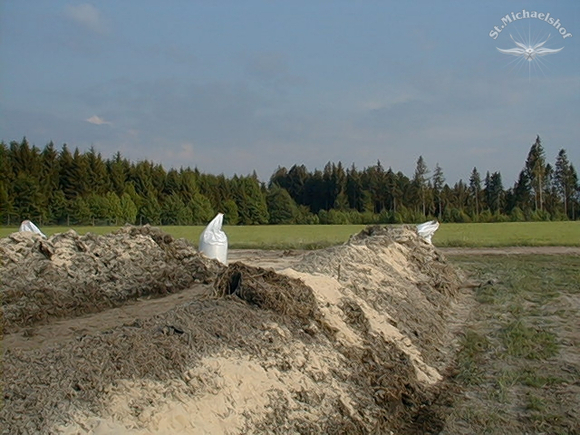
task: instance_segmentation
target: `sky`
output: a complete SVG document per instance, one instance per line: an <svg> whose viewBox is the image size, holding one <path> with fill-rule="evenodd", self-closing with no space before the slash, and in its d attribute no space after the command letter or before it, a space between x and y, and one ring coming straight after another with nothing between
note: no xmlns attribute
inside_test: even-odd
<svg viewBox="0 0 580 435"><path fill-rule="evenodd" d="M145 160L161 163L165 168L196 167L204 173L248 175L254 171L266 182L278 166L306 165L309 170L322 169L328 161L362 169L377 163L412 176L420 155L431 171L439 163L450 186L460 179L467 181L474 166L482 173L501 171L505 187L512 186L537 135L541 138L548 162L553 163L559 150L565 148L572 163L580 170L580 3L576 1L344 1L316 0L268 1L102 0L94 2L50 0L0 0L0 139L6 143L24 138L41 149L51 140L59 150L65 142L70 149L88 150L92 146L107 159L118 151L133 162ZM564 49L528 60L498 51L543 43L535 51ZM523 15L523 10L556 18L555 23Z"/></svg>

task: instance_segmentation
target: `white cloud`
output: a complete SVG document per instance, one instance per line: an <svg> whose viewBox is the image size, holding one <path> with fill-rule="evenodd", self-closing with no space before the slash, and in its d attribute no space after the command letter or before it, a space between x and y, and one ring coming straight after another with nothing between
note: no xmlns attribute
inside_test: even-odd
<svg viewBox="0 0 580 435"><path fill-rule="evenodd" d="M108 121L106 121L102 118L96 115L93 115L93 116L85 120L86 121L92 124L99 125L112 125L112 123Z"/></svg>
<svg viewBox="0 0 580 435"><path fill-rule="evenodd" d="M92 4L84 3L75 6L71 5L66 6L64 12L66 17L81 26L88 29L93 32L100 34L104 34L108 33L109 27L99 11Z"/></svg>

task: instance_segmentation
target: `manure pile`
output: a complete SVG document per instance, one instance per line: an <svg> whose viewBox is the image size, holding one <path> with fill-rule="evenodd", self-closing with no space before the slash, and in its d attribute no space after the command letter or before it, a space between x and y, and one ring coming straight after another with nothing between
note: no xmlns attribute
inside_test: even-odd
<svg viewBox="0 0 580 435"><path fill-rule="evenodd" d="M176 241L156 229L130 227L112 235L108 246L98 236L81 237L68 233L45 240L18 235L0 241L3 283L20 267L27 269L18 280L35 287L35 292L59 292L51 278L63 285L63 276L67 276L66 298L75 297L87 283L87 272L80 273L78 256L59 255L59 240L66 239L73 251L93 255L90 301L102 309L140 295L174 291L199 281L211 282L205 290L154 316L121 324L104 331L88 331L66 340L32 349L13 347L4 349L3 396L0 423L4 433L130 434L290 434L434 433L442 428L442 419L430 406L439 396L443 371L449 363L446 321L461 279L432 246L420 239L412 227L371 228L352 238L347 244L307 254L299 264L280 273L237 262L225 267L197 256L185 241ZM28 295L23 283L19 290L10 287L11 302L4 308L5 323L9 329L49 327L53 317L73 316L92 310L54 302L62 299ZM41 310L54 309L56 313L27 323L27 310L14 308L29 305L33 301ZM134 242L138 246L135 264L104 267L114 261L129 261L126 249ZM151 288L138 278L146 273L151 278ZM152 263L165 272L155 275ZM132 274L131 266L142 271ZM106 315L106 310L92 316Z"/></svg>
<svg viewBox="0 0 580 435"><path fill-rule="evenodd" d="M129 300L148 295L161 295L182 290L197 282L211 282L220 268L219 263L207 259L198 254L196 248L184 239L174 240L170 235L150 226L138 227L126 226L111 234L101 236L89 233L81 237L73 230L46 239L31 232L18 232L0 240L0 295L3 307L2 329L8 333L19 327L30 326L45 322L51 318L65 318L121 305Z"/></svg>

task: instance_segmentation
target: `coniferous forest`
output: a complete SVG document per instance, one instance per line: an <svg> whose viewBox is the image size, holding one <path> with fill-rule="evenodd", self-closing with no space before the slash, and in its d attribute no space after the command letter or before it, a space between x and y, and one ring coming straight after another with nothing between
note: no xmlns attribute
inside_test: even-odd
<svg viewBox="0 0 580 435"><path fill-rule="evenodd" d="M474 167L468 180L449 185L446 181L443 169L436 163L431 169L422 157L418 158L415 171L411 176L386 168L380 163L363 169L330 162L321 170L310 171L303 165L276 168L268 183L261 182L255 174L228 178L223 175L204 174L192 168L168 169L149 161L131 162L118 153L111 158L105 159L93 148L86 152L71 149L65 144L58 150L51 141L42 150L24 140L0 144L0 224L15 225L26 218L42 225L90 225L123 224L182 225L205 224L218 212L224 213L226 224L331 224L412 223L434 218L444 222L491 222L537 220L577 220L580 213L580 189L576 170L562 148L552 163L548 162L539 135L526 156L522 156L522 169L514 186L504 186L500 172L482 173Z"/></svg>

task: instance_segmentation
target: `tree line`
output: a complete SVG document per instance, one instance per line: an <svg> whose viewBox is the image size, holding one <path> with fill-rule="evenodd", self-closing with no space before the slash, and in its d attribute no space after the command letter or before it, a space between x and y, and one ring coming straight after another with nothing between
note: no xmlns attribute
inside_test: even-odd
<svg viewBox="0 0 580 435"><path fill-rule="evenodd" d="M276 168L268 183L261 182L255 174L229 177L202 173L196 168L165 169L162 165L147 161L132 162L117 153L111 158L105 159L93 148L86 152L71 151L66 144L58 151L51 141L42 150L26 141L0 142L0 222L10 225L27 218L41 224L80 225L126 224L181 225L205 224L218 212L224 213L226 224L333 224L412 223L434 218L446 222L480 222L577 219L580 208L580 189L577 174L564 149L560 150L553 165L547 162L539 135L532 145L516 182L511 188L504 188L500 172L482 174L474 167L467 182L460 180L451 186L446 182L443 170L437 163L431 172L422 156L418 158L413 177L383 167L381 163L363 169L330 162L321 170L310 171L303 165Z"/></svg>

